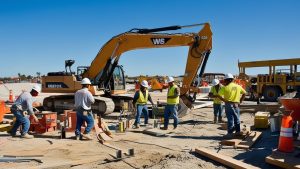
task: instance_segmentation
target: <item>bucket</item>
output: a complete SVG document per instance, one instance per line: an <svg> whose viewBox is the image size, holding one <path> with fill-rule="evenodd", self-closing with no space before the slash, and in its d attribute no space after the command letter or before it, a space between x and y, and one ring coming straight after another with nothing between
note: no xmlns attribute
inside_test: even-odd
<svg viewBox="0 0 300 169"><path fill-rule="evenodd" d="M270 125L271 134L272 133L280 132L281 120L281 116L277 115L278 116L273 116L269 117Z"/></svg>

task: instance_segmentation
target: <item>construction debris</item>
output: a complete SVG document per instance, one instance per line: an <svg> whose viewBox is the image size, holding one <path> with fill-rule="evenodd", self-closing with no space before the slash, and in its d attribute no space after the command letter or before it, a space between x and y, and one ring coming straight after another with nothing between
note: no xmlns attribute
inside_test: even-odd
<svg viewBox="0 0 300 169"><path fill-rule="evenodd" d="M225 139L220 142L221 145L229 146L233 146L233 148L246 149L250 149L261 136L262 134L262 132L256 131L252 131L244 135L239 137L239 138Z"/></svg>
<svg viewBox="0 0 300 169"><path fill-rule="evenodd" d="M247 164L241 161L236 160L230 157L217 153L216 153L204 148L197 148L196 150L195 148L195 152L206 157L218 162L225 165L226 166L237 169L258 169L257 167Z"/></svg>
<svg viewBox="0 0 300 169"><path fill-rule="evenodd" d="M244 149L250 149L256 142L260 137L261 139L262 133L263 132L256 131L252 131L248 136L237 145L236 144L235 148Z"/></svg>
<svg viewBox="0 0 300 169"><path fill-rule="evenodd" d="M42 160L34 158L14 158L6 157L2 157L1 159L0 157L0 162L24 162L35 161L39 163L43 163Z"/></svg>
<svg viewBox="0 0 300 169"><path fill-rule="evenodd" d="M299 150L292 153L287 153L281 152L277 150L274 150L272 153L272 155L266 157L265 159L266 163L268 163L282 168L293 169L300 169L300 161L299 156L300 158L300 152Z"/></svg>

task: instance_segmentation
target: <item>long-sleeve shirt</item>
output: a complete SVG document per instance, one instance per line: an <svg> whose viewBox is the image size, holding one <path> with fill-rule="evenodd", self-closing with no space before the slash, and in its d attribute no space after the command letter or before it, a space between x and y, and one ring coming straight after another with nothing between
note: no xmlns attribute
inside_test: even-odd
<svg viewBox="0 0 300 169"><path fill-rule="evenodd" d="M12 104L12 108L16 108L18 110L23 111L27 111L29 115L34 114L33 107L32 105L33 101L32 95L28 92L23 92L17 99L13 105Z"/></svg>
<svg viewBox="0 0 300 169"><path fill-rule="evenodd" d="M135 104L139 98L139 90L137 91L136 92L133 99L133 103L135 106ZM152 102L150 103L153 104L152 98L151 97L148 91L148 101ZM146 91L142 91L143 95L145 96L146 95Z"/></svg>
<svg viewBox="0 0 300 169"><path fill-rule="evenodd" d="M75 108L78 109L83 108L85 110L89 110L91 109L91 105L95 102L95 100L93 96L88 90L87 88L85 88L78 90L75 94Z"/></svg>

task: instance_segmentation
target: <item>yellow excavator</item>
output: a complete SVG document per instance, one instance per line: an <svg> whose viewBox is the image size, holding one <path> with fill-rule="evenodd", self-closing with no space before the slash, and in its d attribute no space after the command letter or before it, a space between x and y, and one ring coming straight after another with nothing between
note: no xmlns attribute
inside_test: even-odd
<svg viewBox="0 0 300 169"><path fill-rule="evenodd" d="M92 106L93 111L99 114L108 114L115 111L132 107L132 96L127 94L125 88L125 77L123 69L118 63L122 53L132 50L151 48L159 48L183 46L188 46L189 48L186 66L182 84L180 91L182 102L188 107L192 107L188 94L193 80L197 75L199 70L199 77L203 74L208 58L212 48L212 32L209 23L198 24L182 26L173 26L150 29L133 29L127 32L115 36L106 43L100 50L92 62L90 66L79 66L77 69L77 74L71 70L71 66L74 64L75 60L66 60L65 65L66 71L62 72L51 72L42 78L42 92L49 93L60 93L60 94L45 98L43 104L45 109L48 110L60 112L66 109L73 109L74 103L74 93L81 88L80 80L85 77L89 78L92 82L93 86L89 89L94 96L96 101ZM201 25L202 29L197 33L167 33L166 31L182 29Z"/></svg>

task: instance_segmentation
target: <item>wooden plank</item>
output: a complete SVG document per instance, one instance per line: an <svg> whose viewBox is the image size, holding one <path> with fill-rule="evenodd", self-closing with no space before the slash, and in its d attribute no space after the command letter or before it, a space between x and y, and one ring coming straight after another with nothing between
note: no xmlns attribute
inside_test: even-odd
<svg viewBox="0 0 300 169"><path fill-rule="evenodd" d="M222 145L231 146L237 146L241 141L242 143L242 139L229 139L227 140L222 140L220 144Z"/></svg>
<svg viewBox="0 0 300 169"><path fill-rule="evenodd" d="M218 153L216 153L204 148L197 148L199 149L195 149L196 153L197 153L211 159L229 167L237 169L258 169L257 167L250 165L238 160L232 158L228 156L223 155Z"/></svg>
<svg viewBox="0 0 300 169"><path fill-rule="evenodd" d="M286 153L280 152L276 150L274 151L273 151L272 155L268 156L265 158L265 162L273 165L278 166L282 168L295 169L300 169L300 161L299 157L296 157L295 153ZM299 151L298 152L299 154Z"/></svg>
<svg viewBox="0 0 300 169"><path fill-rule="evenodd" d="M246 139L242 141L237 145L236 144L236 148L244 149L248 149L252 147L258 139L262 136L262 132L256 131L252 131L248 137L246 137Z"/></svg>
<svg viewBox="0 0 300 169"><path fill-rule="evenodd" d="M158 137L166 137L167 136L167 132L169 131L165 131L158 129L155 128L151 129L147 129L143 130L143 134L146 134Z"/></svg>
<svg viewBox="0 0 300 169"><path fill-rule="evenodd" d="M246 138L250 135L250 131L246 131L242 136L233 136L233 138L231 139L225 139L220 142L221 145L232 146L237 146L239 144Z"/></svg>

